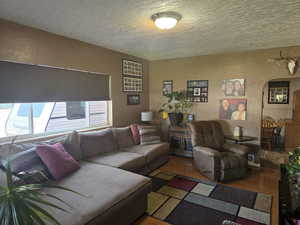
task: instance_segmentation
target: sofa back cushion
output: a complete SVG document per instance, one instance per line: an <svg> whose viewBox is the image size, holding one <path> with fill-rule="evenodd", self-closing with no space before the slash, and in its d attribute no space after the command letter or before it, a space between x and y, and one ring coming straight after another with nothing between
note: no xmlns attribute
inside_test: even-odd
<svg viewBox="0 0 300 225"><path fill-rule="evenodd" d="M131 146L135 145L131 132L131 129L129 127L125 127L123 128L113 128L113 132L117 142L118 143L118 147L121 148L131 147Z"/></svg>
<svg viewBox="0 0 300 225"><path fill-rule="evenodd" d="M83 133L79 133L80 141L80 146L83 157L84 158L89 158L100 154L117 151L118 149L117 144L114 138L113 132L111 128L110 128L98 131Z"/></svg>
<svg viewBox="0 0 300 225"><path fill-rule="evenodd" d="M66 152L64 147L61 143L57 143L53 145L41 145L36 147L36 152L48 169L55 180L58 180L74 172L80 168L79 164L70 154Z"/></svg>
<svg viewBox="0 0 300 225"><path fill-rule="evenodd" d="M161 142L160 139L160 135L156 126L139 126L140 144L143 145L156 144Z"/></svg>
<svg viewBox="0 0 300 225"><path fill-rule="evenodd" d="M74 131L71 134L62 136L60 137L51 139L41 143L38 144L43 145L43 144L50 145L57 143L61 143L66 151L75 159L78 161L82 159L82 153L80 147L79 139L79 135L78 132Z"/></svg>

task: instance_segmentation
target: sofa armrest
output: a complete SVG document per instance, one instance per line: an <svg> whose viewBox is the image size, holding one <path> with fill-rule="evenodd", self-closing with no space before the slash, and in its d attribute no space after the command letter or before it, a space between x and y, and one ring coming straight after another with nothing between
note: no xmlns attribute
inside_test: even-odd
<svg viewBox="0 0 300 225"><path fill-rule="evenodd" d="M226 143L223 145L223 149L239 155L244 156L246 157L247 155L251 150L248 146L237 144L230 143Z"/></svg>

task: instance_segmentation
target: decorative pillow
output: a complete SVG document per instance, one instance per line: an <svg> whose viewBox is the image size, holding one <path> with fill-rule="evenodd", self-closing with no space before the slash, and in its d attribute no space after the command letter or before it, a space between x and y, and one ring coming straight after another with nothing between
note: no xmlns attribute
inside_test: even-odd
<svg viewBox="0 0 300 225"><path fill-rule="evenodd" d="M135 145L131 132L130 128L129 127L126 127L122 128L113 128L113 132L118 144L119 148L125 148L130 147L134 145Z"/></svg>
<svg viewBox="0 0 300 225"><path fill-rule="evenodd" d="M53 145L45 145L37 146L36 151L36 152L47 167L54 178L54 179L58 180L74 172L80 168L79 164L70 154L65 151L64 147L61 143L57 143Z"/></svg>
<svg viewBox="0 0 300 225"><path fill-rule="evenodd" d="M160 136L156 126L139 126L140 144L143 145L148 145L153 144L160 143Z"/></svg>
<svg viewBox="0 0 300 225"><path fill-rule="evenodd" d="M130 127L133 139L135 144L138 145L140 144L140 138L138 126L137 124L134 124L130 125Z"/></svg>
<svg viewBox="0 0 300 225"><path fill-rule="evenodd" d="M82 154L80 149L79 136L77 132L75 131L74 130L71 134L62 136L57 138L51 139L44 142L42 142L38 145L48 144L46 145L51 145L57 143L61 143L64 147L67 152L75 159L78 161L82 159Z"/></svg>
<svg viewBox="0 0 300 225"><path fill-rule="evenodd" d="M1 160L1 164L4 166L1 168L5 170L5 166L6 167L8 162L9 162L12 172L15 175L21 172L28 172L36 170L41 172L46 176L51 179L51 176L47 168L36 153L36 148L34 147L30 149L13 155L11 155Z"/></svg>
<svg viewBox="0 0 300 225"><path fill-rule="evenodd" d="M80 146L83 156L83 158L87 158L104 153L112 152L117 151L118 147L113 134L112 129L108 128L110 129L106 129L98 131L93 132L81 133L79 134L80 140Z"/></svg>
<svg viewBox="0 0 300 225"><path fill-rule="evenodd" d="M49 179L42 171L38 170L33 170L31 171L21 172L15 175L18 179L14 182L16 183L23 184L41 184L47 182Z"/></svg>

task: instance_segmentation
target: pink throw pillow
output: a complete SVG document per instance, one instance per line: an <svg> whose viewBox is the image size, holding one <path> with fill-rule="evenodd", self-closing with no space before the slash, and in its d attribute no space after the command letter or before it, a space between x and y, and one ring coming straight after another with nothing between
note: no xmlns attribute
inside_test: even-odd
<svg viewBox="0 0 300 225"><path fill-rule="evenodd" d="M74 172L80 168L80 166L78 162L65 150L63 145L61 143L57 143L53 145L41 145L36 147L36 152L43 162L47 167L49 171L55 180L58 180Z"/></svg>
<svg viewBox="0 0 300 225"><path fill-rule="evenodd" d="M134 124L130 125L130 127L133 139L135 144L138 145L140 144L140 136L138 126L138 124Z"/></svg>

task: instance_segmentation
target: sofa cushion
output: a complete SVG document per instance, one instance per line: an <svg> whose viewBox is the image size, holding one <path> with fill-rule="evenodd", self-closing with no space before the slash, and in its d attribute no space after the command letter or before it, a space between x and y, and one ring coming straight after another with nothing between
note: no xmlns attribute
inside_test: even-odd
<svg viewBox="0 0 300 225"><path fill-rule="evenodd" d="M46 189L45 191L49 194L53 194L70 204L74 208L70 209L62 203L52 199L51 201L67 209L71 213L67 213L54 209L50 209L51 215L58 219L61 224L72 225L79 225L86 224L97 216L100 216L106 212L111 208L127 198L138 190L150 184L150 179L143 176L115 168L97 164L85 162L81 163L81 169L62 180L54 183L54 184L69 188L87 196L88 197L83 197L70 192L54 189Z"/></svg>
<svg viewBox="0 0 300 225"><path fill-rule="evenodd" d="M79 137L78 132L74 131L71 134L62 136L60 137L51 139L44 142L46 144L50 144L61 143L64 147L67 152L75 159L78 161L82 159L82 153L80 148ZM43 141L42 143L39 144L43 144Z"/></svg>
<svg viewBox="0 0 300 225"><path fill-rule="evenodd" d="M139 133L138 124L134 124L130 125L130 127L133 138L135 144L138 145L140 144L140 137Z"/></svg>
<svg viewBox="0 0 300 225"><path fill-rule="evenodd" d="M53 145L42 145L38 146L37 145L36 152L43 162L47 167L53 177L57 180L58 180L74 172L80 168L79 164L70 154L66 152L62 144L61 143L57 143Z"/></svg>
<svg viewBox="0 0 300 225"><path fill-rule="evenodd" d="M129 147L134 145L135 144L132 136L131 131L129 127L125 127L123 128L113 128L113 132L118 144L119 148Z"/></svg>
<svg viewBox="0 0 300 225"><path fill-rule="evenodd" d="M131 152L143 155L146 157L146 162L149 163L163 155L165 155L169 154L169 144L167 143L157 143L159 144L145 145L136 145L128 148L124 148L120 150L126 152Z"/></svg>
<svg viewBox="0 0 300 225"><path fill-rule="evenodd" d="M148 145L160 143L160 136L158 130L156 126L139 126L140 144L143 145Z"/></svg>
<svg viewBox="0 0 300 225"><path fill-rule="evenodd" d="M146 165L146 161L145 156L139 154L128 152L115 152L111 153L106 153L86 159L86 161L105 165L119 168L131 171L134 171L143 167Z"/></svg>
<svg viewBox="0 0 300 225"><path fill-rule="evenodd" d="M82 152L83 158L88 158L101 154L116 151L118 148L111 128L110 128L102 130L93 132L81 133L79 134L80 140L80 147Z"/></svg>

